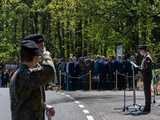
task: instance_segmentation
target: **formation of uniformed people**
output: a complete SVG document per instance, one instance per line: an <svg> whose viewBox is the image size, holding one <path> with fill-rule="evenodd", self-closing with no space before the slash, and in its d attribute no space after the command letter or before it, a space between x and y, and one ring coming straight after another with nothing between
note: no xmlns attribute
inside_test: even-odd
<svg viewBox="0 0 160 120"><path fill-rule="evenodd" d="M62 84L63 88L68 90L67 87L68 86L69 86L69 90L86 89L87 91L88 87L87 89L89 82L89 76L88 74L91 69L92 73L92 88L95 89L102 90L106 89L110 89L110 90L115 88L116 70L117 72L117 85L118 89L122 89L126 88L127 85L126 85L128 82L128 88L131 89L133 88L133 81L131 77L127 79L126 78L127 73L129 75L127 76L132 76L133 72L132 71L131 64L129 61L130 55L126 56L124 60L118 60L113 57L106 59L108 58L97 56L97 58L96 59L92 59L83 57L79 58L74 57L72 58L68 61L64 59L61 59L55 64L56 68L57 71L61 71L63 73L61 77L62 77ZM137 73L136 70L135 73Z"/></svg>
<svg viewBox="0 0 160 120"><path fill-rule="evenodd" d="M55 79L55 70L52 60L51 62L51 57L48 55L43 55L44 53L43 49L44 47L44 40L43 36L39 35L31 35L23 40L21 43L21 48L20 53L21 61L20 65L18 69L13 75L11 79L10 87L10 91L11 109L12 120L44 120L45 118L45 110L47 113L48 117L54 116L55 112L54 108L50 106L45 103L45 97L44 86L51 81ZM39 64L40 62L40 57L41 59L41 64Z"/></svg>

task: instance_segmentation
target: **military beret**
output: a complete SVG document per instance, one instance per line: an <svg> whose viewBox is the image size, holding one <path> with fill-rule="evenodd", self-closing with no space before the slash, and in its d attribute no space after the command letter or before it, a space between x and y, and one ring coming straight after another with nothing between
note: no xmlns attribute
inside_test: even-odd
<svg viewBox="0 0 160 120"><path fill-rule="evenodd" d="M30 35L25 37L23 40L31 40L35 42L35 43L39 43L44 42L44 38L43 35L37 34L32 34Z"/></svg>
<svg viewBox="0 0 160 120"><path fill-rule="evenodd" d="M138 45L138 49L147 50L147 45Z"/></svg>
<svg viewBox="0 0 160 120"><path fill-rule="evenodd" d="M29 53L30 52L32 52L36 54L34 55L41 56L42 54L42 52L38 47L34 41L30 40L23 40L21 43L21 48L23 49L27 49Z"/></svg>

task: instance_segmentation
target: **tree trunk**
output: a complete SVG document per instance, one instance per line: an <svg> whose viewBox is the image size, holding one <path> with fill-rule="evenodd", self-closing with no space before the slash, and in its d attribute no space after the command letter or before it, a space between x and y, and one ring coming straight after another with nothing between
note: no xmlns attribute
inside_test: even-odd
<svg viewBox="0 0 160 120"><path fill-rule="evenodd" d="M60 57L64 57L64 49L63 42L64 44L63 35L62 28L59 18L57 21L57 30L59 42L60 56Z"/></svg>
<svg viewBox="0 0 160 120"><path fill-rule="evenodd" d="M25 20L26 19L22 18L22 23L21 30L22 28L21 37L24 38L25 36L25 27L24 29L25 25Z"/></svg>
<svg viewBox="0 0 160 120"><path fill-rule="evenodd" d="M34 23L34 33L38 33L38 13L36 11L33 17Z"/></svg>

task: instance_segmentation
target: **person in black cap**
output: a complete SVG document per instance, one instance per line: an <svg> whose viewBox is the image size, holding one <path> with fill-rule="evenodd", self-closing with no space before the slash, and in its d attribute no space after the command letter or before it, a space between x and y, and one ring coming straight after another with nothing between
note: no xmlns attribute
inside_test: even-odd
<svg viewBox="0 0 160 120"><path fill-rule="evenodd" d="M32 34L30 35L25 37L23 40L27 41L28 40L34 41L38 47L39 48L42 50L42 62L48 62L52 64L54 69L54 82L57 82L56 79L57 81L56 70L53 62L49 51L48 52L44 46L44 39L43 35L39 34Z"/></svg>
<svg viewBox="0 0 160 120"><path fill-rule="evenodd" d="M22 40L28 41L26 40L29 40L34 41L38 47L42 52L42 58L41 56L42 60L36 65L38 66L43 63L44 65L44 63L48 63L48 64L52 65L52 66L54 69L54 79L53 79L49 82L54 81L52 82L57 83L56 79L57 81L57 79L55 66L53 62L49 51L47 51L44 45L44 40L45 42L43 35L39 34L32 34L27 36ZM43 99L44 103L46 101L45 92L45 86L48 86L49 84L50 83L46 84L48 85L42 86L41 90L43 95ZM52 107L48 105L46 105L47 108L45 109L48 109L52 111ZM45 115L44 116L45 118Z"/></svg>
<svg viewBox="0 0 160 120"><path fill-rule="evenodd" d="M151 57L148 51L147 50L147 46L145 45L140 45L139 47L139 51L140 53L143 57L142 64L141 62L141 67L140 67L142 72L143 80L144 88L145 102L145 106L143 112L143 113L148 114L146 113L150 113L151 109L151 88L152 72L152 64L153 62Z"/></svg>
<svg viewBox="0 0 160 120"><path fill-rule="evenodd" d="M13 75L11 79L10 88L11 111L11 116L12 120L44 120L44 110L46 106L43 100L43 95L41 89L41 87L48 83L48 82L54 78L54 70L51 64L47 63L43 64L42 65L35 68L35 64L36 66L39 61L39 58L42 54L42 52L34 42L30 40L26 40L28 41L22 41L21 44L21 48L20 52L21 62L19 68ZM53 109L52 113L52 117L55 113Z"/></svg>
<svg viewBox="0 0 160 120"><path fill-rule="evenodd" d="M32 34L27 36L22 40L31 40L35 42L38 46L38 47L43 49L44 45L44 39L43 35L39 34Z"/></svg>

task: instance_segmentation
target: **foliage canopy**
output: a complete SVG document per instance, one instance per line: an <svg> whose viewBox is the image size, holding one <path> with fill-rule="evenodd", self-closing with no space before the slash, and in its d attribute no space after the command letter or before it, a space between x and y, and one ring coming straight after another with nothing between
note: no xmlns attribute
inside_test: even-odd
<svg viewBox="0 0 160 120"><path fill-rule="evenodd" d="M4 62L11 59L18 60L18 56L19 46L20 41L25 35L36 33L40 33L44 35L46 39L46 45L48 50L51 51L52 55L56 57L68 57L72 54L78 56L92 55L99 54L107 56L108 55L113 55L116 44L122 43L125 49L125 52L132 52L136 51L137 45L145 43L149 45L152 53L156 61L159 61L160 56L159 52L160 46L159 40L160 41L160 0L0 0L0 57L0 62Z"/></svg>

